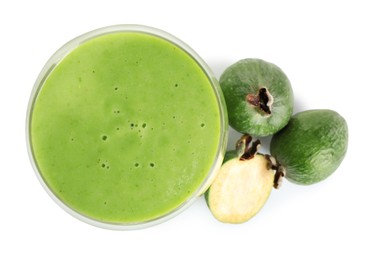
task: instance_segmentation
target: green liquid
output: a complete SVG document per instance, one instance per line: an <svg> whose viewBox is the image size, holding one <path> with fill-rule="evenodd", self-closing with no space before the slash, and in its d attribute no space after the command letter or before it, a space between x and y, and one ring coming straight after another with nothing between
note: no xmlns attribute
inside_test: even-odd
<svg viewBox="0 0 371 260"><path fill-rule="evenodd" d="M57 64L45 80L34 102L30 118L30 140L34 159L42 177L50 189L62 202L75 211L95 220L112 223L132 223L151 220L173 211L195 193L208 175L218 153L221 131L221 117L218 102L210 80L198 63L186 51L166 40L149 34L137 32L116 32L91 39L78 46Z"/></svg>

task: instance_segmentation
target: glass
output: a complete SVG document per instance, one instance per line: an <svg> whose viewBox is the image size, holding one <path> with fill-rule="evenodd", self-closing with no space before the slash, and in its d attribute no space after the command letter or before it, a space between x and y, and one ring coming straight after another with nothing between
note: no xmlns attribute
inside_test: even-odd
<svg viewBox="0 0 371 260"><path fill-rule="evenodd" d="M228 124L226 107L222 93L217 80L208 66L189 46L177 38L161 30L141 25L116 25L98 29L82 35L70 41L60 48L47 62L40 73L34 85L30 98L27 113L26 125L27 147L31 163L39 180L46 191L56 203L73 216L89 224L103 228L117 230L127 230L143 228L161 223L175 216L191 205L209 186L211 182L222 162L226 147L227 142ZM214 159L213 164L207 176L196 192L193 193L191 197L174 210L158 218L144 222L128 223L119 224L102 222L81 214L68 206L55 195L45 182L37 166L33 152L30 137L30 122L34 104L37 97L46 79L57 65L64 57L81 44L96 37L117 32L139 32L153 35L164 39L178 46L191 56L197 62L209 79L212 85L219 106L220 118L220 132L218 148L218 152Z"/></svg>

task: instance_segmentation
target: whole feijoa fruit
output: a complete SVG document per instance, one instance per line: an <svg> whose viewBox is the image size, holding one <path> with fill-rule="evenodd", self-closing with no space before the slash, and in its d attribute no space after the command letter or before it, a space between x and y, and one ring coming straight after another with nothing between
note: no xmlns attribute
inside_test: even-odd
<svg viewBox="0 0 371 260"><path fill-rule="evenodd" d="M341 163L346 153L348 141L348 128L345 119L334 110L320 109L318 110L309 110L300 112L293 116L286 127L272 137L270 148L271 153L286 170L286 178L296 183L306 185L316 183L325 179L335 171Z"/></svg>
<svg viewBox="0 0 371 260"><path fill-rule="evenodd" d="M274 134L285 126L288 122L293 112L293 106L294 100L292 88L288 78L280 68L273 64L260 59L245 59L237 62L226 69L221 76L220 83L225 99L227 107L230 126L239 132L244 133L248 133L253 136L266 136Z"/></svg>

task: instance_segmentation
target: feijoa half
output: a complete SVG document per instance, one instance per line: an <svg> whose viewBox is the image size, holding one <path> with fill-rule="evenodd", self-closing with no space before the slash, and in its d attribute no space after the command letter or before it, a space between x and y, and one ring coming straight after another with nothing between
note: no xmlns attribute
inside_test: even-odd
<svg viewBox="0 0 371 260"><path fill-rule="evenodd" d="M252 139L250 135L243 135L238 143L243 146L238 148L235 152L229 152L227 160L225 160L216 177L205 195L208 206L215 218L222 222L229 223L242 223L247 221L257 214L269 197L273 186L277 188L276 183L280 182L280 168L275 163L276 161L268 155L264 155L257 152L261 141L257 140L249 146ZM238 150L243 150L242 154L239 154Z"/></svg>
<svg viewBox="0 0 371 260"><path fill-rule="evenodd" d="M270 145L270 152L286 170L286 178L293 182L306 185L316 183L325 179L335 171L341 163L346 153L348 141L348 128L345 119L335 111L326 109L320 109L316 110L310 110L299 112L291 118L287 126L273 136Z"/></svg>
<svg viewBox="0 0 371 260"><path fill-rule="evenodd" d="M220 83L225 99L228 111L229 123L236 131L243 133L248 133L253 136L266 136L274 134L285 126L288 122L293 112L293 106L294 100L292 88L289 79L281 69L275 65L260 59L243 59L227 68L220 77Z"/></svg>

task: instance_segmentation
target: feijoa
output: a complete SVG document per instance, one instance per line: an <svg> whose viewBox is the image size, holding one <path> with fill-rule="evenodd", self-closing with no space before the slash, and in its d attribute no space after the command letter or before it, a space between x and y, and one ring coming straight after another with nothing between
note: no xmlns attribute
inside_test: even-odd
<svg viewBox="0 0 371 260"><path fill-rule="evenodd" d="M270 156L257 153L257 149L260 144L259 140L255 141L252 146L248 146L251 140L250 136L245 135L241 138L243 142L247 142L243 153L236 157L239 152L230 153L232 158L225 160L216 177L208 190L205 194L205 198L208 206L215 218L222 222L229 223L243 223L253 217L263 206L267 200L270 194L276 178L277 166L271 160Z"/></svg>
<svg viewBox="0 0 371 260"><path fill-rule="evenodd" d="M326 109L320 109L318 110L309 110L298 113L291 118L287 126L273 136L271 141L270 152L286 170L286 178L293 182L306 185L316 183L325 179L333 173L338 167L342 161L346 153L348 140L348 128L345 119L335 111Z"/></svg>
<svg viewBox="0 0 371 260"><path fill-rule="evenodd" d="M248 133L254 136L266 136L274 134L285 126L288 122L293 112L293 100L294 100L292 88L289 79L281 69L275 65L260 59L243 59L232 65L225 70L221 76L220 83L225 99L228 111L229 123L236 131L243 133Z"/></svg>

